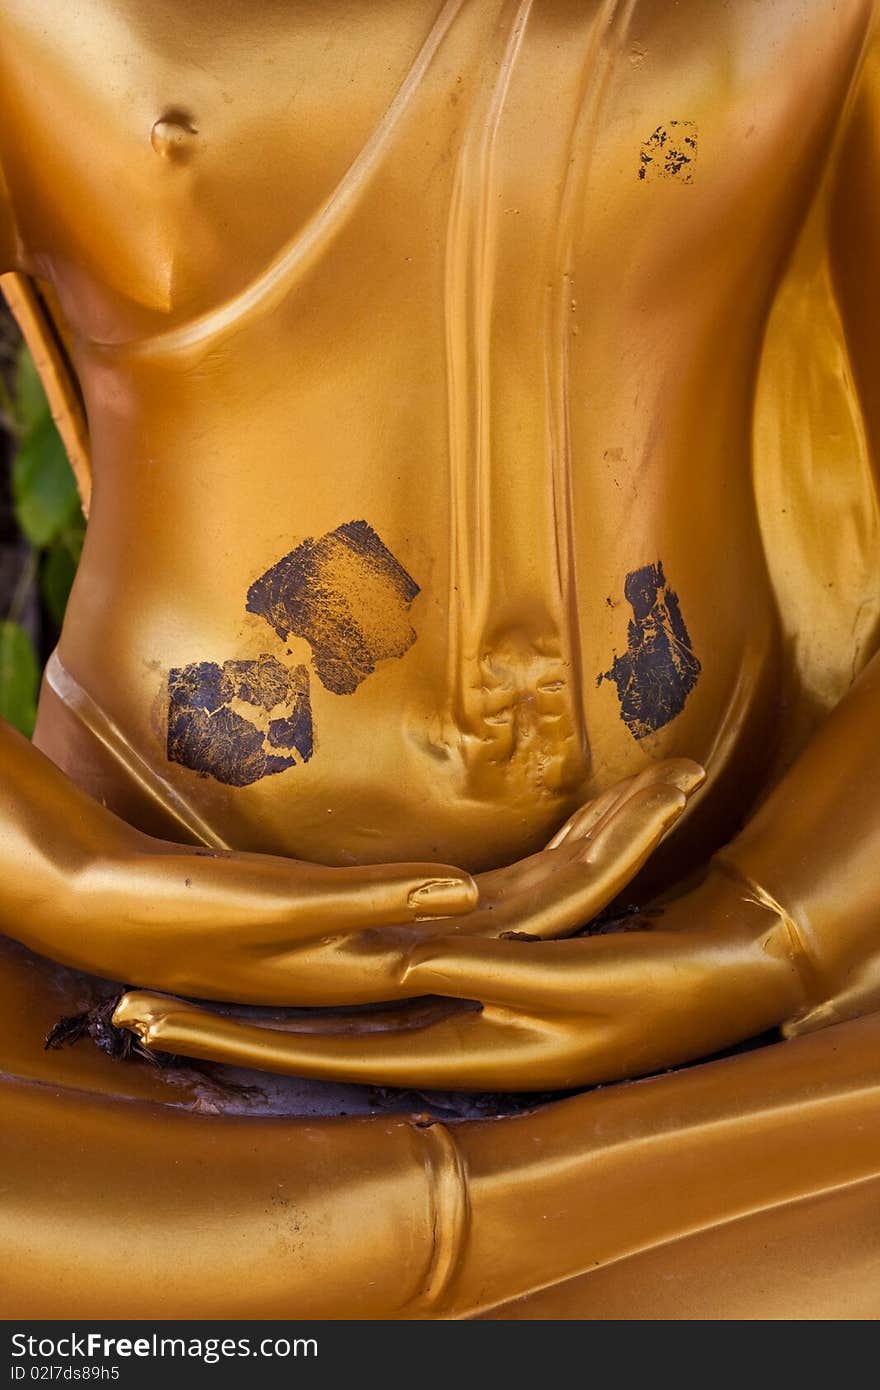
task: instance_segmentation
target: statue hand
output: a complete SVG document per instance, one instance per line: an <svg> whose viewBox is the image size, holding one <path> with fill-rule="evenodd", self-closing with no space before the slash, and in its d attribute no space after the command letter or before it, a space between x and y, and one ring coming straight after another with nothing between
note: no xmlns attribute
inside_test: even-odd
<svg viewBox="0 0 880 1390"><path fill-rule="evenodd" d="M140 834L82 792L30 744L0 721L0 754L4 770L0 817L0 930L34 950L70 966L118 980L194 996L257 1004L348 1004L411 994L402 981L408 948L429 933L436 918L448 933L461 913L473 931L536 927L546 934L573 929L600 908L647 855L685 804L675 778L689 785L702 775L692 764L674 764L649 771L657 785L647 786L644 776L584 809L561 833L552 849L508 870L484 876L484 905L477 912L478 889L470 875L457 868L429 863L333 868L267 855L193 849ZM377 943L377 929L390 927L411 937Z"/></svg>
<svg viewBox="0 0 880 1390"><path fill-rule="evenodd" d="M703 780L702 768L684 760L671 760L623 783L581 808L543 852L473 881L460 870L438 865L399 865L336 869L260 855L197 853L150 842L134 859L114 858L95 878L86 896L92 914L126 923L119 935L127 946L125 980L176 993L256 1005L347 1005L386 1001L414 994L403 979L412 947L438 932L498 936L512 929L546 937L575 930L604 907L641 865L686 805L686 794Z"/></svg>
<svg viewBox="0 0 880 1390"><path fill-rule="evenodd" d="M99 973L182 994L259 1005L345 1005L388 1000L413 993L402 981L408 950L433 932L463 931L493 935L516 929L547 936L574 930L598 912L638 869L686 805L686 793L703 781L703 770L683 759L655 766L581 809L544 852L475 881L463 870L433 863L332 868L266 855L192 850L139 837L133 853L115 853L78 876L78 889L91 922L121 924L96 966Z"/></svg>
<svg viewBox="0 0 880 1390"><path fill-rule="evenodd" d="M619 783L578 810L555 835L543 851L509 866L476 876L480 899L474 911L462 917L455 925L438 922L432 930L495 937L514 932L545 940L566 936L582 928L602 911L637 873L682 814L689 799L705 780L705 770L690 759L664 760Z"/></svg>
<svg viewBox="0 0 880 1390"><path fill-rule="evenodd" d="M559 942L539 939L572 930L576 892L572 884L554 890L551 864L566 882L577 863L600 862L607 887L619 872L620 840L661 804L669 808L687 769L666 766L652 787L645 776L578 814L542 855L479 880L484 897L475 911L455 921L347 937L348 955L369 976L372 962L379 962L378 977L386 978L390 958L398 962L398 996L430 994L480 1002L481 1010L466 1009L426 1026L360 1032L358 1019L339 1017L320 1033L302 1034L240 1023L161 996L132 992L118 1007L116 1021L134 1029L148 1046L301 1075L406 1086L470 1089L561 1089L645 1073L700 1056L758 1033L789 1016L801 995L784 923L731 876L715 868L705 883L666 908L654 927ZM498 926L508 932L513 922L522 928L517 937L498 939ZM597 873L579 901L596 890ZM632 863L644 862L644 840Z"/></svg>
<svg viewBox="0 0 880 1390"><path fill-rule="evenodd" d="M784 920L750 894L749 887L715 866L704 882L663 909L656 918L623 924L617 932L551 944L511 941L483 942L446 937L413 950L406 978L421 991L480 1000L482 1011L436 1027L431 1085L471 1085L473 1076L487 1089L569 1088L647 1074L702 1057L777 1026L799 1009L805 996L797 949L790 940ZM426 1029L424 1057L431 1042ZM441 1051L441 1029L448 1037ZM386 1081L393 1069L388 1057Z"/></svg>
<svg viewBox="0 0 880 1390"><path fill-rule="evenodd" d="M43 754L0 720L0 931L45 956L91 973L209 997L264 1000L266 979L276 982L276 994L288 1002L280 982L288 977L276 961L330 933L418 921L472 911L478 892L469 873L439 864L398 864L334 869L275 856L194 849L139 833L75 786Z"/></svg>

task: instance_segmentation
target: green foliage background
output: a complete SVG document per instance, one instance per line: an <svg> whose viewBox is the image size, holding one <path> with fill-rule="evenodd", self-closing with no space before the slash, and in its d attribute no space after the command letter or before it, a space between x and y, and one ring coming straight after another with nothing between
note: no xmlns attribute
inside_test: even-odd
<svg viewBox="0 0 880 1390"><path fill-rule="evenodd" d="M76 485L41 384L27 349L22 344L17 350L12 371L0 381L0 409L3 426L12 439L11 490L15 519L25 544L24 559L13 593L0 596L0 715L28 736L33 732L41 666L32 624L24 621L26 610L33 611L35 590L38 598L37 610L50 630L60 628L82 546L85 526Z"/></svg>

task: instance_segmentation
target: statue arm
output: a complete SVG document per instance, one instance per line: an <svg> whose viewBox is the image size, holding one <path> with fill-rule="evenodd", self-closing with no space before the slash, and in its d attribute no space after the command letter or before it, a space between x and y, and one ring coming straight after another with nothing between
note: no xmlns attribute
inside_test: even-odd
<svg viewBox="0 0 880 1390"><path fill-rule="evenodd" d="M268 977L284 998L286 973L278 963L307 942L316 947L330 933L356 926L367 928L465 912L475 904L476 889L468 874L446 866L409 864L333 869L270 856L199 850L155 839L136 831L79 790L35 747L0 720L0 930L26 946L70 966L118 980L133 980L211 997L265 1000Z"/></svg>
<svg viewBox="0 0 880 1390"><path fill-rule="evenodd" d="M807 1031L826 1023L880 1009L880 657L877 653L790 772L723 859L777 900L801 955L807 987L804 1008L785 1027L791 1033ZM876 33L867 53L837 156L830 192L828 227L829 265L875 477L880 494L880 157L880 35Z"/></svg>
<svg viewBox="0 0 880 1390"><path fill-rule="evenodd" d="M880 718L880 656L876 656L742 834L718 859L783 920L804 982L801 1006L785 1022L786 1032L793 1034L880 1009Z"/></svg>

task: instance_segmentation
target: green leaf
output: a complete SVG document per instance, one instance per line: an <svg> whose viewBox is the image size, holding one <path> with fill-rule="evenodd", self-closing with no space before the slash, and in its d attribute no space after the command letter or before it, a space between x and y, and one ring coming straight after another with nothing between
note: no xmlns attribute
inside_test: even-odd
<svg viewBox="0 0 880 1390"><path fill-rule="evenodd" d="M34 729L39 678L39 669L33 645L27 632L17 623L4 621L0 623L0 715L29 738Z"/></svg>
<svg viewBox="0 0 880 1390"><path fill-rule="evenodd" d="M17 362L14 392L15 413L22 433L27 433L49 409L45 392L29 351L22 345Z"/></svg>
<svg viewBox="0 0 880 1390"><path fill-rule="evenodd" d="M79 500L75 481L62 443L49 412L46 408L30 425L22 440L13 465L13 492L17 521L26 538L36 547L46 546L68 527L79 508Z"/></svg>
<svg viewBox="0 0 880 1390"><path fill-rule="evenodd" d="M82 543L82 534L69 531L55 539L45 553L41 573L41 592L47 608L54 622L59 628L62 624L70 591L76 571Z"/></svg>

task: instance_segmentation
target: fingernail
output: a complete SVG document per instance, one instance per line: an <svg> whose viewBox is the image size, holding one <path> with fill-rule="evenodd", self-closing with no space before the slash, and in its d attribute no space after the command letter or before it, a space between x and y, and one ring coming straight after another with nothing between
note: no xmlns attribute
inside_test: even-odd
<svg viewBox="0 0 880 1390"><path fill-rule="evenodd" d="M476 896L476 888L472 881L446 878L428 881L408 894L408 905L415 910L425 909L433 915L442 915L447 912L465 910L474 903Z"/></svg>

